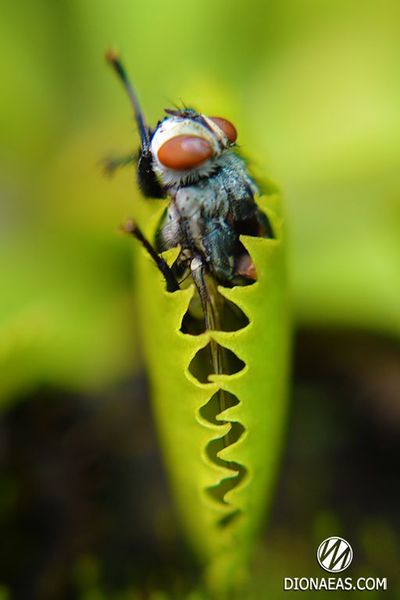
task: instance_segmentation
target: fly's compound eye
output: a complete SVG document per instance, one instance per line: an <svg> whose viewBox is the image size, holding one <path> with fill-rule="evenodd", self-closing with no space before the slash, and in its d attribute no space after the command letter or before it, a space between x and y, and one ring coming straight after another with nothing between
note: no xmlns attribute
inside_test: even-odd
<svg viewBox="0 0 400 600"><path fill-rule="evenodd" d="M172 138L164 143L158 150L158 158L161 163L168 168L176 170L187 170L198 166L213 156L213 149L207 140L197 136L180 135Z"/></svg>
<svg viewBox="0 0 400 600"><path fill-rule="evenodd" d="M234 143L237 138L237 131L235 127L231 122L226 119L219 117L210 117L210 121L211 120L222 130L228 139L230 143Z"/></svg>

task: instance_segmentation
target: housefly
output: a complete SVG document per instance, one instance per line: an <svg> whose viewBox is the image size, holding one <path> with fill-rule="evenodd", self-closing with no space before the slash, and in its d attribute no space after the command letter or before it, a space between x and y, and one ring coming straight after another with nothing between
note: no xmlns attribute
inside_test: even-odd
<svg viewBox="0 0 400 600"><path fill-rule="evenodd" d="M121 81L130 99L140 138L140 145L137 155L109 161L107 165L109 171L130 162L136 162L138 184L143 195L150 198L167 198L169 203L155 240L147 240L134 221L127 224L124 230L135 236L145 247L164 276L167 290L173 292L180 288L179 282L191 275L199 295L207 329L218 329L220 325L215 299L217 285L229 286L253 284L257 277L255 266L240 239L241 235L271 237L272 233L266 216L258 207L254 198L259 190L236 146L237 132L235 126L225 118L205 115L191 108L165 109L166 116L151 129L146 122L135 92L116 53L110 50L105 56ZM177 260L171 268L161 257L162 251L179 246L180 250Z"/></svg>
<svg viewBox="0 0 400 600"><path fill-rule="evenodd" d="M197 290L182 321L181 332L194 335L204 330L236 331L247 325L249 320L239 307L220 294L218 288L249 285L257 280L256 267L241 240L242 235L264 237L274 237L267 216L259 209L254 197L260 192L236 146L237 132L235 126L228 120L219 116L209 116L190 108L166 109L164 118L151 129L146 122L135 92L117 55L111 51L105 56L121 81L130 99L140 138L138 153L118 160L108 160L106 165L109 172L128 163L135 163L139 188L145 197L167 199L165 212L154 239L147 239L134 221L129 222L123 229L140 241L164 276L167 291L174 292L180 289L184 281L192 280ZM233 352L217 343L211 334L207 346L198 352L189 365L190 372L200 381L207 382L210 373L228 375L242 370L244 363ZM232 476L224 479L224 493L233 488L244 476L245 468L236 462L223 460L218 454L219 450L235 442L241 436L239 424L231 423L230 429L220 438L214 440L210 447L216 464L225 466L232 471ZM238 399L220 387L207 405L216 400L217 414L238 403ZM164 250L179 247L178 255L173 265L169 266L162 256ZM223 418L216 421L220 425L226 423Z"/></svg>

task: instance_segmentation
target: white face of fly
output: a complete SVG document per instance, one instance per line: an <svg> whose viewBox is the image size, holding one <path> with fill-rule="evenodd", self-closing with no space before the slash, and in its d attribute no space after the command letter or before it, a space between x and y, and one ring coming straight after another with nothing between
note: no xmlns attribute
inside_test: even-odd
<svg viewBox="0 0 400 600"><path fill-rule="evenodd" d="M162 121L153 134L150 147L153 159L153 168L163 185L171 186L194 182L200 178L208 176L218 167L219 161L224 151L232 145L224 131L211 119L201 114L201 119L193 119L189 117L171 116Z"/></svg>

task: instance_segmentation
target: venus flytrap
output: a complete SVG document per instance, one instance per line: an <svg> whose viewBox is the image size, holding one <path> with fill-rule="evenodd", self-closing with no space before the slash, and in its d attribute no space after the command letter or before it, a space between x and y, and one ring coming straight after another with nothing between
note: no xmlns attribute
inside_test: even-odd
<svg viewBox="0 0 400 600"><path fill-rule="evenodd" d="M209 589L220 595L237 588L244 575L251 550L270 496L279 452L285 409L289 334L283 226L279 196L272 185L264 196L258 197L258 189L245 164L235 151L236 130L231 123L218 117L207 117L191 109L167 111L168 116L152 131L146 125L134 92L117 57L111 53L107 57L127 89L133 105L141 139L138 161L138 178L143 194L169 200L139 200L135 207L135 220L128 229L144 246L136 257L138 311L152 392L155 416L164 456L182 523L188 538L204 566Z"/></svg>
<svg viewBox="0 0 400 600"><path fill-rule="evenodd" d="M221 294L240 308L249 319L248 325L236 331L205 332L199 335L184 334L181 330L182 321L195 291L193 284L183 290L171 293L166 291L163 277L143 250L136 254L136 293L139 300L139 312L154 406L154 412L165 460L182 523L188 538L207 570L211 586L219 590L227 588L240 577L247 562L272 492L285 418L289 336L287 293L283 231L279 198L276 194L259 198L259 205L271 218L275 239L246 238L244 242L256 266L259 279L253 285L219 289ZM190 373L189 366L198 351L206 346L211 337L237 355L246 364L242 371L232 375L209 375L209 383L201 383ZM211 459L206 450L212 442L221 438L238 422L243 430L238 440L218 451L218 457L227 463L232 462L242 466L244 475L219 501L208 491L234 475L234 471ZM235 403L210 421L202 415L202 410L220 389L226 390L235 399ZM150 239L162 213L163 207L156 207L146 232ZM143 222L148 223L148 205L142 208L145 215ZM173 262L174 250L169 252L169 262Z"/></svg>

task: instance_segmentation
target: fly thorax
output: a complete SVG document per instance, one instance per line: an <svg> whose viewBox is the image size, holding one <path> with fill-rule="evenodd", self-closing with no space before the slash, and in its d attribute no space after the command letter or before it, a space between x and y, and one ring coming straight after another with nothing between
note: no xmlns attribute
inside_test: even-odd
<svg viewBox="0 0 400 600"><path fill-rule="evenodd" d="M202 209L202 203L199 199L196 193L193 193L193 188L191 187L179 189L175 197L176 208L182 218L189 220L198 218L201 213Z"/></svg>

